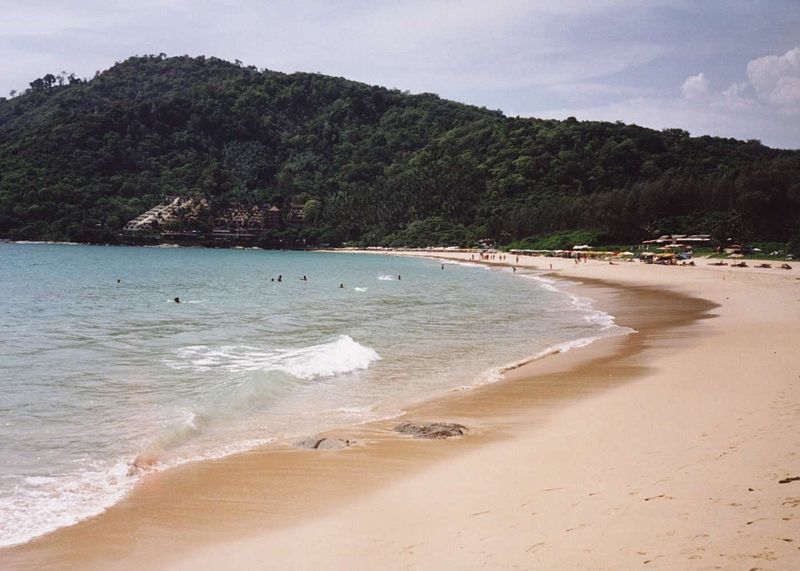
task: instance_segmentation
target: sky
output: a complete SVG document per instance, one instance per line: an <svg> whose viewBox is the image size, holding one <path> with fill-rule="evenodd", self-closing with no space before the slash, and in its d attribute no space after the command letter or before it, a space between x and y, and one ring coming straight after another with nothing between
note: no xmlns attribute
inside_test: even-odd
<svg viewBox="0 0 800 571"><path fill-rule="evenodd" d="M380 0L366 1L344 0L127 0L0 0L0 94L24 90L30 81L45 74L66 71L85 78L133 55L152 54L214 56L272 70L317 72L417 93L434 92L445 98L503 111L511 116L620 121L656 128L683 128L692 134L757 139L772 147L800 149L800 0Z"/></svg>

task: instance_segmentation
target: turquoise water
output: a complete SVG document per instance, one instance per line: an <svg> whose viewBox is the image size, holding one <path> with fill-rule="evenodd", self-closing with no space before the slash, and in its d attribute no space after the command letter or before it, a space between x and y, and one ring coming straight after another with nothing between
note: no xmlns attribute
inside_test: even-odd
<svg viewBox="0 0 800 571"><path fill-rule="evenodd" d="M136 457L161 469L184 462L225 455L279 439L296 438L334 427L401 415L404 406L443 392L497 380L499 366L536 354L556 344L574 345L617 331L610 317L595 310L585 301L557 290L552 282L505 271L419 259L364 255L173 248L150 248L0 243L0 546L18 543L102 511L129 491L140 476L129 468Z"/></svg>

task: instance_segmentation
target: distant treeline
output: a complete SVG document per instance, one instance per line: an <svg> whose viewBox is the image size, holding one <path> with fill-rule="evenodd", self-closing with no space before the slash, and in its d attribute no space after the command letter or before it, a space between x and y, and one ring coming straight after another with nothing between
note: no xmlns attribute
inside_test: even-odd
<svg viewBox="0 0 800 571"><path fill-rule="evenodd" d="M169 195L204 196L214 210L233 204L318 203L303 226L270 231L265 244L340 244L344 242L391 246L466 245L485 238L504 245L536 235L580 229L591 231L608 242L623 243L662 233L711 233L719 239L800 241L800 152L770 149L755 141L690 136L679 128L657 131L626 124L510 118L499 112L443 100L432 94L415 95L316 74L284 74L208 58L167 58L163 55L131 58L86 81L64 73L35 80L24 93L0 101L0 238L116 242L123 224Z"/></svg>

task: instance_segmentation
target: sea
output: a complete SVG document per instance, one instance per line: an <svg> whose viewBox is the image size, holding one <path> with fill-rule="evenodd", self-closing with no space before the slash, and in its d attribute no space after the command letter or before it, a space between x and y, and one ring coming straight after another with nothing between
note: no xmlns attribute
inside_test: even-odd
<svg viewBox="0 0 800 571"><path fill-rule="evenodd" d="M11 546L98 514L125 496L144 475L132 463L162 471L183 463L221 457L276 442L290 442L328 429L402 416L407 406L455 390L465 390L500 380L503 366L555 350L567 350L624 330L588 300L561 290L560 283L544 276L472 264L383 255L196 248L97 246L64 244L0 243L0 546Z"/></svg>

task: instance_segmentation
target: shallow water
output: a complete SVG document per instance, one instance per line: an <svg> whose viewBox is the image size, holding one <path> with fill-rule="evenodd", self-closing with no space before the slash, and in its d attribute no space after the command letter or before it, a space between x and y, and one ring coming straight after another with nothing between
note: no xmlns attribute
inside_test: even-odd
<svg viewBox="0 0 800 571"><path fill-rule="evenodd" d="M137 475L128 473L132 460L153 462L156 468L228 454L279 439L303 436L329 428L400 415L405 405L443 392L497 380L499 367L560 345L569 348L618 331L611 317L593 309L588 301L560 292L551 280L476 266L397 257L265 251L18 244L0 245L0 545L14 544L96 513L120 499L135 483Z"/></svg>

